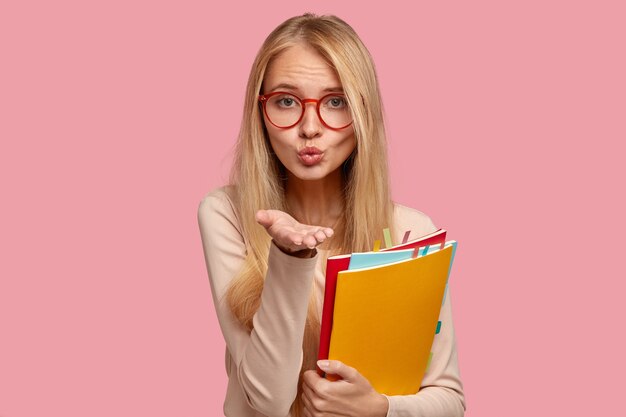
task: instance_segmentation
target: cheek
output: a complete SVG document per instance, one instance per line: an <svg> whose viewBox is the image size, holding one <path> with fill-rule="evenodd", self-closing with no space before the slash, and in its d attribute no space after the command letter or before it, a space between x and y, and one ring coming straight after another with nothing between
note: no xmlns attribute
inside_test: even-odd
<svg viewBox="0 0 626 417"><path fill-rule="evenodd" d="M345 137L340 145L343 150L349 154L353 152L353 151L356 147L356 139L353 133Z"/></svg>
<svg viewBox="0 0 626 417"><path fill-rule="evenodd" d="M287 153L289 149L290 138L282 131L273 131L268 128L268 133L269 141L270 145L274 152L279 158Z"/></svg>

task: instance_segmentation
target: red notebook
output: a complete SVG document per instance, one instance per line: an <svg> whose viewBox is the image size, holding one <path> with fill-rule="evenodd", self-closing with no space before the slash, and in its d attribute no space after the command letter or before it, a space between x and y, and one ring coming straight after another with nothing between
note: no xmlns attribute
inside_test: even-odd
<svg viewBox="0 0 626 417"><path fill-rule="evenodd" d="M320 343L318 356L318 360L328 359L330 344L330 339L332 327L335 295L338 273L349 268L351 254L345 255L339 255L328 258L326 267L325 290L322 314L321 324ZM383 251L400 250L445 243L446 233L445 229L440 229L432 233L407 242L389 248L381 249ZM317 371L321 377L325 374L318 366Z"/></svg>

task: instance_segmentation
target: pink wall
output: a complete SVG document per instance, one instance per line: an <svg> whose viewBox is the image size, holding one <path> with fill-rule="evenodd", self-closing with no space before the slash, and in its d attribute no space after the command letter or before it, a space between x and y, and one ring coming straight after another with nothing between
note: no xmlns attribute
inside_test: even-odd
<svg viewBox="0 0 626 417"><path fill-rule="evenodd" d="M524 1L423 2L412 7L385 1L383 8L358 2L317 1L305 7L293 2L227 2L216 7L200 1L126 1L91 2L63 1L18 1L0 6L0 185L0 417L220 416L225 387L224 344L214 313L196 220L196 207L204 194L225 181L241 114L244 89L251 63L265 35L285 18L308 11L336 14L352 24L369 48L377 65L387 115L394 199L424 211L460 243L451 283L461 369L465 384L469 417L546 415L610 415L622 407L625 344L613 334L623 333L625 268L619 260L619 239L624 236L623 203L626 83L624 6L622 2Z"/></svg>

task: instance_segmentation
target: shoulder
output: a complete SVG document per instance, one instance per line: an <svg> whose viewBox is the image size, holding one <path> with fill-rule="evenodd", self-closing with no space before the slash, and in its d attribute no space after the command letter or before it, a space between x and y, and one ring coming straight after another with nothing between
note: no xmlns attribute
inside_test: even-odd
<svg viewBox="0 0 626 417"><path fill-rule="evenodd" d="M234 199L235 191L233 185L224 185L216 188L210 191L203 196L199 203L198 210L198 218L201 223L218 220L217 219L227 220L231 223L236 226L239 224L235 208Z"/></svg>
<svg viewBox="0 0 626 417"><path fill-rule="evenodd" d="M232 205L233 198L234 192L234 187L231 185L225 185L213 189L207 193L203 196L200 202L200 206L210 207L214 205L224 204L229 203L227 204Z"/></svg>
<svg viewBox="0 0 626 417"><path fill-rule="evenodd" d="M399 234L403 234L407 231L411 231L411 237L413 238L432 233L438 229L428 215L416 209L394 202L394 220L396 228Z"/></svg>

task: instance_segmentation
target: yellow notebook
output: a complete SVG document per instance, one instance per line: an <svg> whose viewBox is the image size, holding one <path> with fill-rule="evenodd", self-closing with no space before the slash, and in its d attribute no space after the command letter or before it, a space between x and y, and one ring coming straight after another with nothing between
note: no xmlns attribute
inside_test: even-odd
<svg viewBox="0 0 626 417"><path fill-rule="evenodd" d="M330 341L329 359L339 360L355 368L367 378L377 392L389 395L404 395L418 392L427 366L435 333L456 242L455 244L421 257L370 268L341 271L338 276L334 307L332 331Z"/></svg>

